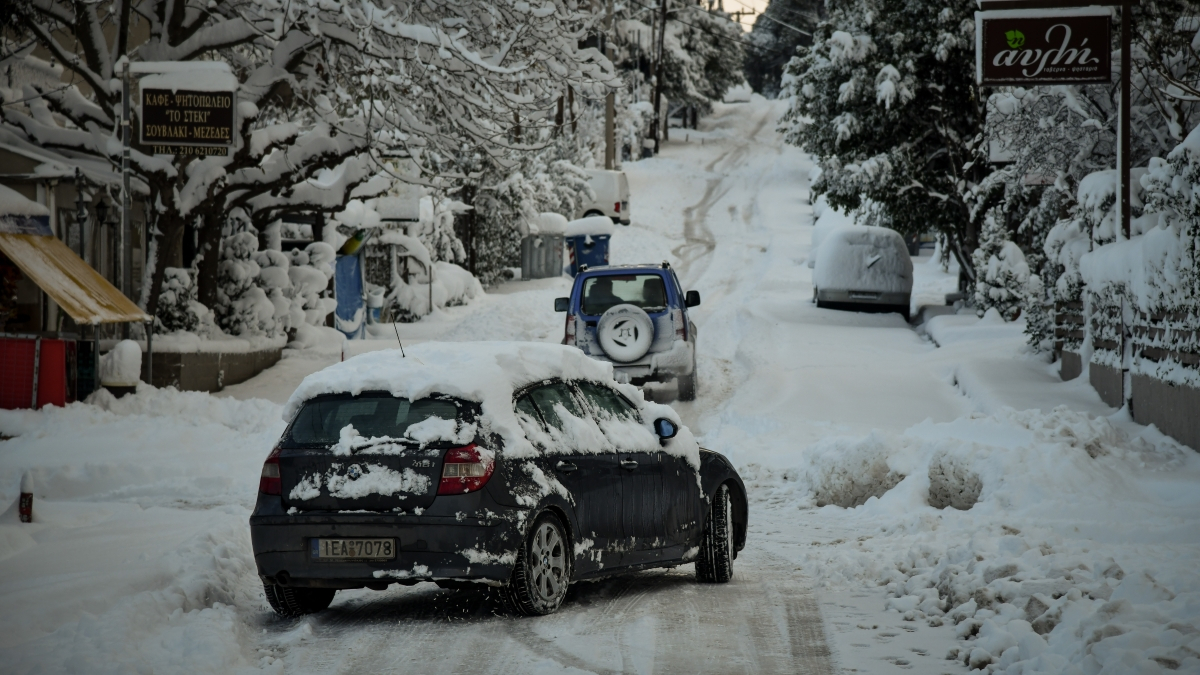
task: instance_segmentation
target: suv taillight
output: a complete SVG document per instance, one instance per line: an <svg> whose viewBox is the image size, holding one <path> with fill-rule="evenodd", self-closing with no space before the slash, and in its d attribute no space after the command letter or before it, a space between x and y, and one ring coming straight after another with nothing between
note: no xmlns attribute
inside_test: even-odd
<svg viewBox="0 0 1200 675"><path fill-rule="evenodd" d="M614 207L615 212L619 214L621 211L621 206L622 206L621 202L615 202Z"/></svg>
<svg viewBox="0 0 1200 675"><path fill-rule="evenodd" d="M260 485L259 489L261 493L269 495L281 495L281 482L279 460L279 455L281 450L281 446L276 446L271 452L264 463L260 479Z"/></svg>
<svg viewBox="0 0 1200 675"><path fill-rule="evenodd" d="M575 316L569 314L566 316L565 333L563 344L572 346L576 345L576 325Z"/></svg>
<svg viewBox="0 0 1200 675"><path fill-rule="evenodd" d="M494 461L482 458L476 446L473 444L468 446L449 450L444 458L443 471L437 494L442 495L463 494L479 490L489 481L494 469Z"/></svg>
<svg viewBox="0 0 1200 675"><path fill-rule="evenodd" d="M676 338L685 341L688 339L688 335L687 324L681 309L676 308L671 310L671 315L672 321L675 327Z"/></svg>

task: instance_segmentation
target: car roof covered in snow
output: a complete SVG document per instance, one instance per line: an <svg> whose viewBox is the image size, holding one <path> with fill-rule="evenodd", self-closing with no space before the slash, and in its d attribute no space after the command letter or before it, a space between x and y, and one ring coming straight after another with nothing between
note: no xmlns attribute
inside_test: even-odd
<svg viewBox="0 0 1200 675"><path fill-rule="evenodd" d="M405 357L399 348L368 352L328 367L305 378L284 407L283 418L290 424L306 400L326 394L386 391L396 396L416 400L435 393L481 403L481 424L502 439L505 452L515 456L528 456L537 452L525 435L514 411L513 395L525 386L554 378L603 382L617 389L641 411L648 438L657 447L657 437L652 435L651 420L664 416L681 428L681 433L663 451L686 457L694 466L699 466L698 446L671 407L646 401L634 386L613 382L611 363L593 360L574 347L557 344L514 342L430 342L407 347Z"/></svg>
<svg viewBox="0 0 1200 675"><path fill-rule="evenodd" d="M514 392L529 384L553 378L612 381L612 365L589 358L576 348L558 344L521 342L463 342L447 343L429 342L408 347L404 353L398 348L365 353L328 367L305 378L292 395L284 409L285 422L293 419L304 401L323 394L338 393L358 394L365 391L387 391L396 396L414 400L436 393L481 403L487 408L491 404L511 408Z"/></svg>
<svg viewBox="0 0 1200 675"><path fill-rule="evenodd" d="M632 271L655 272L662 272L669 268L662 267L660 263L652 264L637 264L613 265L590 267L580 273L580 276L598 273L613 273L611 272L626 273Z"/></svg>

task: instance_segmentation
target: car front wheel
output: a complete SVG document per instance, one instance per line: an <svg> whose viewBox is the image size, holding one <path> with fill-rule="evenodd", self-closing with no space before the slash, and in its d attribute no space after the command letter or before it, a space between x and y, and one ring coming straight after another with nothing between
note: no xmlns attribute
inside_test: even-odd
<svg viewBox="0 0 1200 675"><path fill-rule="evenodd" d="M281 586L274 584L264 583L264 590L267 600L274 611L281 616L289 618L297 617L322 611L330 605L336 593L336 589L292 587Z"/></svg>
<svg viewBox="0 0 1200 675"><path fill-rule="evenodd" d="M509 586L504 590L503 597L508 608L516 614L531 616L551 614L557 610L565 598L570 581L570 546L563 526L557 517L550 513L544 513L535 522L525 543L520 550Z"/></svg>
<svg viewBox="0 0 1200 675"><path fill-rule="evenodd" d="M698 581L705 583L726 583L733 577L734 533L731 498L727 484L718 488L711 502L698 557L695 564Z"/></svg>

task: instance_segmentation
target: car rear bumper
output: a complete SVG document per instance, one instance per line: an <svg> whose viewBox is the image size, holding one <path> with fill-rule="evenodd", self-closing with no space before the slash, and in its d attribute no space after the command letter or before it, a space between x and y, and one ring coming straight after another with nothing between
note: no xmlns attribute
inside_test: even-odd
<svg viewBox="0 0 1200 675"><path fill-rule="evenodd" d="M473 580L493 584L507 582L511 575L520 539L515 523L502 519L482 520L447 517L395 516L384 514L354 514L320 513L315 514L252 516L250 520L251 538L259 575L267 582L283 585L349 588L397 582L406 583L439 579ZM396 559L382 561L323 562L312 557L309 544L313 538L393 538L397 540Z"/></svg>
<svg viewBox="0 0 1200 675"><path fill-rule="evenodd" d="M613 362L614 375L618 381L641 383L653 381L669 381L677 377L690 375L695 369L694 349L691 343L681 340L672 343L671 349L661 352L651 353L633 363L621 363Z"/></svg>
<svg viewBox="0 0 1200 675"><path fill-rule="evenodd" d="M829 303L860 304L898 306L908 307L910 305L911 293L905 292L885 292L817 289L817 302Z"/></svg>

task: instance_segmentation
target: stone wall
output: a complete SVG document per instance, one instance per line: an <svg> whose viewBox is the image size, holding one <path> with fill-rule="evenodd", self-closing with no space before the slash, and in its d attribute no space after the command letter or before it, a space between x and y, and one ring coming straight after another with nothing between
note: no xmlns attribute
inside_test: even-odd
<svg viewBox="0 0 1200 675"><path fill-rule="evenodd" d="M280 360L282 348L248 352L194 352L184 353L154 352L153 357L153 385L157 387L173 386L181 390L216 392L227 386L248 380Z"/></svg>
<svg viewBox="0 0 1200 675"><path fill-rule="evenodd" d="M1140 424L1156 426L1159 430L1193 449L1200 450L1200 389L1188 386L1172 385L1144 375L1134 374L1132 378L1132 399L1134 420ZM1122 407L1121 374L1117 369L1092 362L1089 368L1089 382L1105 403L1113 407ZM1064 381L1073 379L1081 375L1082 363L1080 355L1070 351L1064 351L1061 358L1060 375Z"/></svg>

